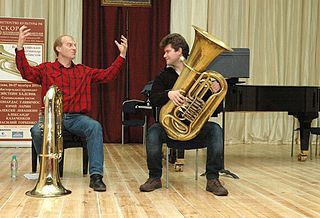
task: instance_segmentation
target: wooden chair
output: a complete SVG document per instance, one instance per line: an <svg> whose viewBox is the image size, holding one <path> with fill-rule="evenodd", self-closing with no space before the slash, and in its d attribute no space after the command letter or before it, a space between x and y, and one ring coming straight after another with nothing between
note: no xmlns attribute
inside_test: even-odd
<svg viewBox="0 0 320 218"><path fill-rule="evenodd" d="M75 135L69 132L64 130L63 133L63 150L70 148L82 147L83 159L83 175L86 176L88 172L88 153L85 139ZM34 174L37 170L37 154L33 144L33 142L31 147L32 151L32 171ZM59 171L60 177L63 177L63 175L64 155L65 151L63 151L61 160L59 163Z"/></svg>

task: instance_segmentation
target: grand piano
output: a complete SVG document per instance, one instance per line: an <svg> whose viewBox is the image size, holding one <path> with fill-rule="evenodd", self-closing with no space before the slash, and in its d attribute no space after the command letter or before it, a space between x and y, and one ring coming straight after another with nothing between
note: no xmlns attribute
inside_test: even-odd
<svg viewBox="0 0 320 218"><path fill-rule="evenodd" d="M301 153L297 156L301 160L305 160L307 154L309 142L310 129L312 120L318 117L318 115L320 104L320 91L319 87L305 86L278 86L256 85L244 85L239 82L239 78L249 78L249 49L241 48L235 48L233 52L223 53L219 56L208 66L207 70L214 70L219 72L226 77L229 85L227 94L224 101L215 112L216 114L222 112L238 112L269 111L278 112L283 111L297 118L300 124L300 141Z"/></svg>

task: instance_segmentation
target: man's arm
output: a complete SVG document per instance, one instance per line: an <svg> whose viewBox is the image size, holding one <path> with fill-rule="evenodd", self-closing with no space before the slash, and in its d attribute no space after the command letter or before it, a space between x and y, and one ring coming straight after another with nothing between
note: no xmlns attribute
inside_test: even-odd
<svg viewBox="0 0 320 218"><path fill-rule="evenodd" d="M17 49L18 51L22 50L27 37L30 35L30 29L26 28L28 27L24 25L20 27L19 30L19 35L17 45Z"/></svg>
<svg viewBox="0 0 320 218"><path fill-rule="evenodd" d="M41 83L41 71L39 67L37 66L31 67L28 62L25 55L23 47L26 41L26 39L31 33L30 34L30 29L26 28L28 27L24 25L19 28L19 34L17 43L16 54L16 65L23 79L27 80L34 83L39 84Z"/></svg>
<svg viewBox="0 0 320 218"><path fill-rule="evenodd" d="M151 103L152 106L161 107L167 103L170 99L169 97L169 93L171 90L174 84L176 78L173 78L172 75L174 75L175 71L171 68L167 68L158 75L155 79L153 83L150 95L150 99ZM169 73L166 71L173 71L173 73Z"/></svg>
<svg viewBox="0 0 320 218"><path fill-rule="evenodd" d="M111 65L111 66L106 69L99 69L87 67L87 72L91 71L92 78L92 82L96 82L105 83L114 80L120 72L122 67L124 64L124 59L126 58L127 46L127 40L122 34L121 36L121 40L120 44L117 40L114 41L120 53L118 57L116 59Z"/></svg>

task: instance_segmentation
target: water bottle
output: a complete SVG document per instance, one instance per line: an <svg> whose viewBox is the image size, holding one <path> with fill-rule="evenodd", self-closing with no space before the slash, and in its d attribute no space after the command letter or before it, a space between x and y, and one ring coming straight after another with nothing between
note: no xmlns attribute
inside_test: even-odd
<svg viewBox="0 0 320 218"><path fill-rule="evenodd" d="M17 160L16 155L14 155L12 156L11 165L11 177L12 179L16 179L17 176L18 164Z"/></svg>

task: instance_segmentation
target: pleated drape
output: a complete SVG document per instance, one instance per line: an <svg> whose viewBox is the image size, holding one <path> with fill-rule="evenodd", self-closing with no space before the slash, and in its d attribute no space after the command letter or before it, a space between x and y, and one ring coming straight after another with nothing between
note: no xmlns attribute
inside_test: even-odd
<svg viewBox="0 0 320 218"><path fill-rule="evenodd" d="M104 68L110 65L115 58L119 53L114 43L115 38L119 41L121 34L128 36L128 52L127 57L128 65L118 77L116 80L108 84L97 85L93 89L93 110L91 115L102 123L104 132L104 138L105 142L120 142L121 130L121 108L123 100L127 99L145 99L140 92L148 81L153 79L165 65L162 59L162 52L159 47L159 43L162 37L169 33L170 13L170 0L158 1L152 1L152 8L135 8L101 6L99 1L84 0L83 11L83 63L93 67ZM129 136L131 142L142 142L142 129L132 128Z"/></svg>

